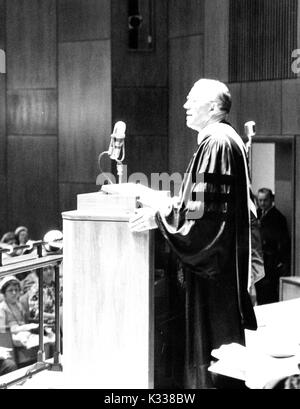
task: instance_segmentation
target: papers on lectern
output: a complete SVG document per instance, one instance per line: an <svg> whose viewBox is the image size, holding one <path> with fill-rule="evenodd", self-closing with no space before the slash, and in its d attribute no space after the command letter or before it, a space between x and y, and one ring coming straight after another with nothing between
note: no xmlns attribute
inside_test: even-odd
<svg viewBox="0 0 300 409"><path fill-rule="evenodd" d="M160 207L164 207L166 203L170 202L170 192L165 190L160 191L150 188L138 183L123 183L119 184L109 184L101 186L101 191L107 194L118 195L124 197L136 197L139 202L139 199L143 206L147 206L155 208Z"/></svg>
<svg viewBox="0 0 300 409"><path fill-rule="evenodd" d="M268 385L274 384L279 380L294 374L300 373L298 365L299 360L297 356L292 356L278 359L264 353L232 342L231 344L223 345L219 348L212 351L212 357L219 359L209 367L209 371L234 378L244 380L246 385L252 389L263 389Z"/></svg>
<svg viewBox="0 0 300 409"><path fill-rule="evenodd" d="M119 184L110 184L102 185L101 190L103 192L104 192L108 194L113 194L125 196L131 196L154 195L168 195L169 191L160 191L152 189L143 185L139 183L121 183Z"/></svg>

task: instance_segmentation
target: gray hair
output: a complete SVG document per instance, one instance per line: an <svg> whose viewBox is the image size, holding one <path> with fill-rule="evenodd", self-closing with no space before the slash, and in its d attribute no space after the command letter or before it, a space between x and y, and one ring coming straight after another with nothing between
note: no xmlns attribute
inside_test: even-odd
<svg viewBox="0 0 300 409"><path fill-rule="evenodd" d="M232 98L229 90L227 86L223 83L217 80L211 79L207 79L203 78L199 80L194 84L194 88L198 88L207 94L207 95L212 101L216 102L220 111L224 112L224 114L228 114L230 111L232 103Z"/></svg>

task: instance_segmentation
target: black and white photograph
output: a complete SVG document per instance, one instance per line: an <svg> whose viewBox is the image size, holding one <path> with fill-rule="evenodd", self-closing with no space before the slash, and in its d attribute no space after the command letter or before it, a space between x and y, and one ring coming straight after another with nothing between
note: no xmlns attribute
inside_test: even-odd
<svg viewBox="0 0 300 409"><path fill-rule="evenodd" d="M199 407L202 390L261 390L300 389L300 0L0 0L0 389L99 390L99 405L126 407L173 404Z"/></svg>

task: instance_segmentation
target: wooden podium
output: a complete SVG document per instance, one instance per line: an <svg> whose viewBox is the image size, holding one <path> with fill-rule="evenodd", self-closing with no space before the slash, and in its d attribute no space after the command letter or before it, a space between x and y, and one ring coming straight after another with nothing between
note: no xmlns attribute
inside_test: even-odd
<svg viewBox="0 0 300 409"><path fill-rule="evenodd" d="M154 277L153 232L131 233L128 226L128 220L136 206L136 198L135 194L125 195L112 195L101 192L77 195L77 210L62 213L63 221L64 243L63 278L64 297L63 304L63 369L67 384L84 388L153 388L154 334Z"/></svg>

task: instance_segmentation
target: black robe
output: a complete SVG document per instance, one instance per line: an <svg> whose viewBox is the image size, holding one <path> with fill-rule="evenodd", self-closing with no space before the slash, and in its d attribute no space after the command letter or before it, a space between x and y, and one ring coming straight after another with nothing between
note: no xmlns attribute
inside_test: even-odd
<svg viewBox="0 0 300 409"><path fill-rule="evenodd" d="M159 228L181 261L185 271L185 329L184 388L208 388L213 386L210 372L206 371L212 360L211 350L232 342L244 344L244 328L256 329L256 321L250 297L247 290L249 253L249 216L246 171L241 149L232 136L239 137L229 125L221 123L206 127L202 135L202 139L188 167L182 184L178 201L166 217L157 212L156 218Z"/></svg>

